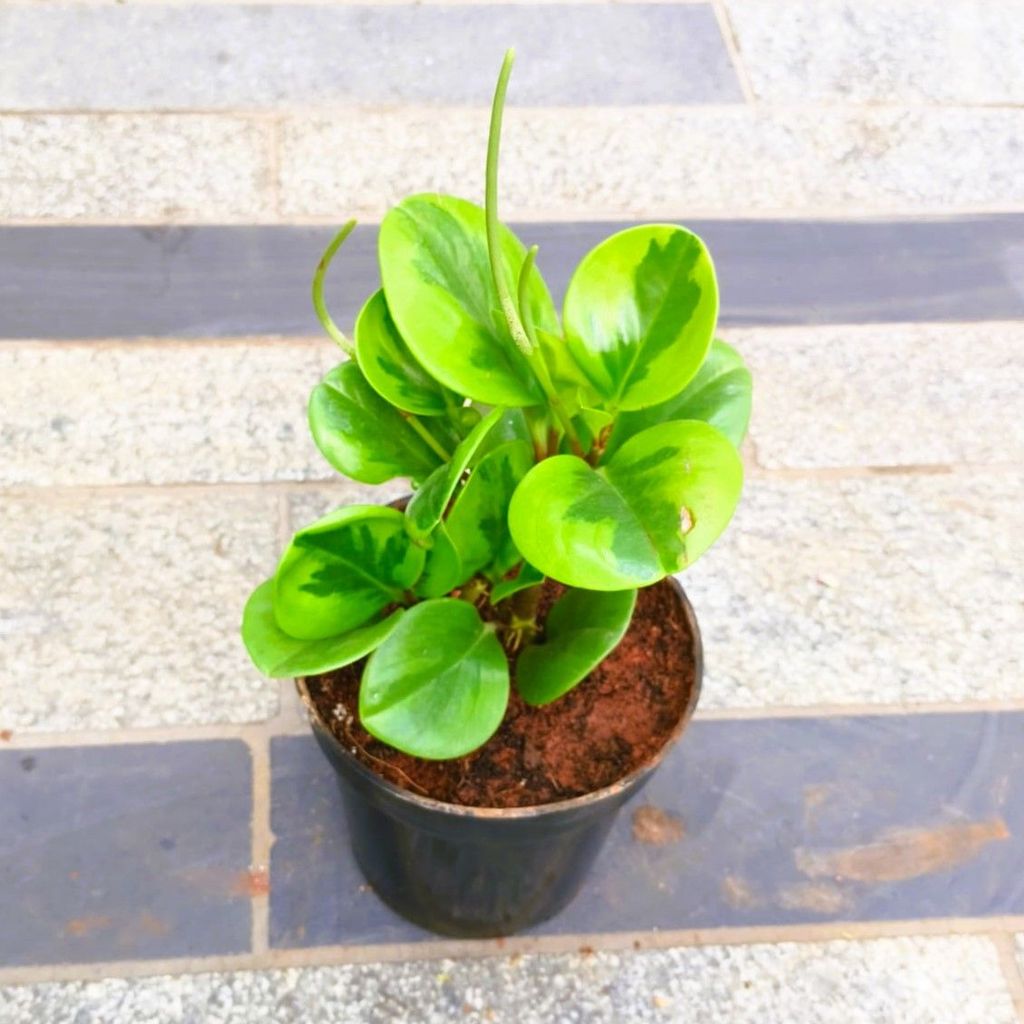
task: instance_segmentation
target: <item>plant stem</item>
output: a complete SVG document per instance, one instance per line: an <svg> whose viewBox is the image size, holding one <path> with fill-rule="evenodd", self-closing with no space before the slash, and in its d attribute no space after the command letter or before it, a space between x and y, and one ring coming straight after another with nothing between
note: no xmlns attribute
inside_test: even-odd
<svg viewBox="0 0 1024 1024"><path fill-rule="evenodd" d="M452 453L448 452L427 429L414 414L402 412L402 415L405 420L412 428L423 440L443 461L448 462L452 460Z"/></svg>
<svg viewBox="0 0 1024 1024"><path fill-rule="evenodd" d="M335 254L354 229L357 222L353 219L345 224L330 243L320 260L314 275L312 285L312 300L317 317L326 332L342 351L350 356L354 356L355 350L353 343L337 326L327 309L323 294L324 281L327 270Z"/></svg>
<svg viewBox="0 0 1024 1024"><path fill-rule="evenodd" d="M534 348L523 327L504 273L501 257L501 240L498 213L497 181L500 138L504 105L508 82L514 60L514 49L509 49L505 55L496 86L491 111L486 164L485 215L488 253L492 274L500 305L514 342L523 354L529 357Z"/></svg>

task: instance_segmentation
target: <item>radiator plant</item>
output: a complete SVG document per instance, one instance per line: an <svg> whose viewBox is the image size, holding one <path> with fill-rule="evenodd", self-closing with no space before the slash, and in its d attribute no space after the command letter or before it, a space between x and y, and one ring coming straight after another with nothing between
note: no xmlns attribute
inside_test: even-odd
<svg viewBox="0 0 1024 1024"><path fill-rule="evenodd" d="M349 341L332 322L323 300L324 273L354 223L347 224L327 250L313 280L314 305L325 328L349 355L314 388L309 405L310 430L325 459L342 474L368 485L408 477L413 491L405 508L364 505L342 507L294 535L272 578L255 589L244 611L242 635L255 665L270 676L310 675L366 659L359 694L359 717L368 732L400 750L430 760L459 757L485 743L502 721L510 691L510 662L523 700L539 706L566 694L615 648L629 625L637 591L689 566L717 539L732 515L741 491L742 465L737 452L750 412L751 379L737 352L713 336L719 306L711 258L699 237L671 223L639 226L614 234L585 256L570 279L560 320L536 262L537 247L527 249L497 217L497 167L501 121L513 54L508 53L499 76L491 114L484 207L449 195L421 194L404 199L386 215L378 235L382 287L368 298ZM545 576L567 587L541 624L537 607Z"/></svg>

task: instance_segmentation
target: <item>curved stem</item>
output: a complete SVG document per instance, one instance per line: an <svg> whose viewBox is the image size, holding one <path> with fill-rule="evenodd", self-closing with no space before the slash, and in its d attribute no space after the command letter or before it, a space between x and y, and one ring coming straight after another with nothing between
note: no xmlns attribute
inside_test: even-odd
<svg viewBox="0 0 1024 1024"><path fill-rule="evenodd" d="M317 316L325 331L340 348L348 355L354 355L354 344L337 326L327 309L323 294L324 281L327 270L335 254L356 226L357 221L353 219L346 223L330 243L320 260L314 275L312 285L312 301Z"/></svg>
<svg viewBox="0 0 1024 1024"><path fill-rule="evenodd" d="M486 164L485 215L488 254L492 275L502 311L514 342L524 355L530 356L534 348L522 324L503 271L501 256L500 227L497 210L497 180L500 139L504 105L508 82L514 60L514 49L509 49L505 55L496 86L491 111Z"/></svg>
<svg viewBox="0 0 1024 1024"><path fill-rule="evenodd" d="M427 429L414 414L407 413L402 413L402 416L409 425L421 438L443 461L448 462L452 460L452 453L448 452L432 434Z"/></svg>

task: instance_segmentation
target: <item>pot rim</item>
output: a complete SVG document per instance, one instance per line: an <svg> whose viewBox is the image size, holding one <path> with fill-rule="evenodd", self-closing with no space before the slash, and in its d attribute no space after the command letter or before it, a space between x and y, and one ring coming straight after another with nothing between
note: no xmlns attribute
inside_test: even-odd
<svg viewBox="0 0 1024 1024"><path fill-rule="evenodd" d="M437 812L452 816L489 820L501 820L543 817L597 804L628 789L656 768L679 739L692 717L702 689L703 673L703 644L695 612L677 577L669 576L663 581L670 585L682 607L684 618L691 634L694 671L694 680L685 706L675 726L661 748L638 767L615 782L601 788L573 798L525 807L497 808L462 805L422 796L396 785L363 764L327 727L309 695L306 677L295 678L296 689L305 708L312 728L321 732L350 764L353 770L367 781L381 788L394 799L425 811Z"/></svg>

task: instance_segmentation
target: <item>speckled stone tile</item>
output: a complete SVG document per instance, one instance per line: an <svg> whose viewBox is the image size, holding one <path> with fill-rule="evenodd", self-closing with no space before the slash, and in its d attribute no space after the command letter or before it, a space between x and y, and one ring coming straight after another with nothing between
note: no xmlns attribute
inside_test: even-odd
<svg viewBox="0 0 1024 1024"><path fill-rule="evenodd" d="M679 216L688 211L736 216L746 210L828 210L912 212L996 204L1010 206L1024 202L1024 177L1018 172L1024 136L1024 109L840 108L606 108L509 110L502 142L502 215L510 219ZM436 112L426 109L365 112L356 117L294 117L282 128L281 209L284 216L380 218L388 207L409 192L440 190L480 200L483 187L481 166L487 133L486 110L446 110L443 133L438 133Z"/></svg>
<svg viewBox="0 0 1024 1024"><path fill-rule="evenodd" d="M179 345L140 343L122 346L15 343L0 347L0 486L90 485L125 483L253 482L336 478L336 473L317 451L309 435L306 412L307 397L324 372L343 357L330 341L292 342L241 341Z"/></svg>
<svg viewBox="0 0 1024 1024"><path fill-rule="evenodd" d="M997 104L1024 103L1024 67L1020 58L1024 40L1024 6L1015 0L945 0L938 4L924 0L902 0L898 3L867 0L726 0L726 6L755 95L765 102L847 102Z"/></svg>
<svg viewBox="0 0 1024 1024"><path fill-rule="evenodd" d="M332 486L320 486L295 492L289 495L287 501L289 521L289 529L293 532L305 527L341 505L366 504L383 505L410 493L410 484L406 480L398 479L376 486L340 479Z"/></svg>
<svg viewBox="0 0 1024 1024"><path fill-rule="evenodd" d="M16 109L205 109L421 103L488 104L503 50L514 40L519 56L510 92L512 104L662 103L737 102L742 97L711 4L601 4L582 10L575 4L477 6L466 4L383 6L375 4L281 4L154 7L99 5L6 6L0 10L0 106ZM68 37L79 44L63 50L61 61L40 62L39 55L55 52ZM559 39L572 54L571 61L552 49L551 39ZM680 60L679 39L687 40L687 60Z"/></svg>
<svg viewBox="0 0 1024 1024"><path fill-rule="evenodd" d="M755 377L755 399L751 435L760 465L767 467L895 466L955 463L1003 463L1024 461L1024 421L1010 412L1024 401L1024 322L1013 323L888 325L727 331L724 335L746 356Z"/></svg>
<svg viewBox="0 0 1024 1024"><path fill-rule="evenodd" d="M0 116L0 154L5 169L0 179L0 218L65 220L81 218L155 222L180 221L265 220L273 216L274 206L269 128L259 121L238 117L199 114L177 115L10 115Z"/></svg>
<svg viewBox="0 0 1024 1024"><path fill-rule="evenodd" d="M657 1024L664 1021L680 1024L878 1024L883 1021L917 1024L1015 1024L1014 1012L991 942L985 937L914 937L818 943L704 947L586 955L541 955L417 963L298 968L271 971L44 984L0 989L0 1013L7 1024L81 1024L94 1021L106 1024L293 1024L317 1018L339 1024L440 1024L457 1019L472 1024Z"/></svg>
<svg viewBox="0 0 1024 1024"><path fill-rule="evenodd" d="M35 497L4 495L0 511L0 729L52 731L263 720L277 709L277 684L262 678L250 664L237 633L242 609L251 588L272 572L279 547L277 502L273 496L194 492L115 495L78 499L41 492Z"/></svg>
<svg viewBox="0 0 1024 1024"><path fill-rule="evenodd" d="M1024 697L1024 606L1024 471L977 471L938 475L874 476L827 480L750 478L734 521L718 544L681 577L697 612L705 640L706 672L703 707L791 706L835 703L910 704Z"/></svg>
<svg viewBox="0 0 1024 1024"><path fill-rule="evenodd" d="M0 750L0 967L242 953L249 951L251 927L250 818L252 811L251 753L240 739L189 742ZM4 1001L0 996L0 1020L6 1021Z"/></svg>

